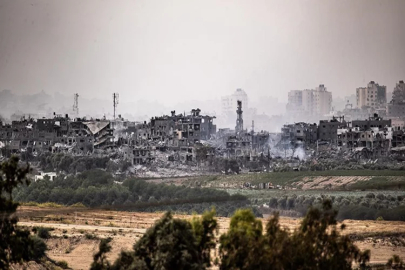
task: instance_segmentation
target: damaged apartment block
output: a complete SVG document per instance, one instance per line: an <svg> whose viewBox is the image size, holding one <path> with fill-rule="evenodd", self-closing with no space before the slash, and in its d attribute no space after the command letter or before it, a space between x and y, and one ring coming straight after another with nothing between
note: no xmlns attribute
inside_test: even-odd
<svg viewBox="0 0 405 270"><path fill-rule="evenodd" d="M249 131L243 127L243 118L242 101L238 100L237 103L237 108L236 112L237 116L236 121L235 131L228 130L224 130L223 138L225 139L226 150L223 154L223 157L227 158L236 159L244 162L255 161L257 160L258 156L268 152L268 147L269 133L262 131L256 134L253 129L253 123L252 125L252 129L253 130Z"/></svg>
<svg viewBox="0 0 405 270"><path fill-rule="evenodd" d="M5 157L11 154L27 153L36 156L41 153L48 152L63 152L75 155L89 155L93 153L94 149L105 149L113 145L112 129L110 127L110 122L105 120L93 120L89 121L78 118L73 121L69 119L68 115L62 116L54 113L54 118L49 118L35 119L29 118L27 119L23 118L19 121L12 121L11 125L0 125L0 140L4 146L1 151Z"/></svg>

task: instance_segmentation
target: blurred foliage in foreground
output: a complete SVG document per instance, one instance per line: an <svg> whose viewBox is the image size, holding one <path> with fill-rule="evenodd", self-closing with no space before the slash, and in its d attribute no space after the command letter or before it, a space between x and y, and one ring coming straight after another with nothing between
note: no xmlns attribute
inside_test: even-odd
<svg viewBox="0 0 405 270"><path fill-rule="evenodd" d="M218 232L218 224L215 218L215 209L205 213L200 217L195 217L190 221L173 218L171 214L167 213L149 229L146 233L134 246L132 251L122 252L117 260L111 265L105 258L105 254L110 250L108 238L100 243L100 250L94 258L92 269L205 269L215 263L220 269L352 269L353 265L362 269L368 269L367 264L370 258L369 250L362 252L355 246L350 238L341 234L345 226L343 225L338 226L336 218L337 212L332 209L331 202L326 200L321 209L311 208L301 223L300 227L291 233L279 225L278 215L274 215L264 228L261 221L248 209L239 209L231 218L229 231L219 236L219 253L216 259L211 258L215 245L215 236Z"/></svg>
<svg viewBox="0 0 405 270"><path fill-rule="evenodd" d="M18 185L26 182L25 177L30 170L29 166L23 167L19 167L19 161L17 157L12 157L11 159L0 164L0 269L8 269L11 264L20 263L24 261L39 260L45 255L46 247L45 243L39 238L35 236L31 236L29 231L18 228L17 226L18 218L14 215L19 204L13 201L12 192Z"/></svg>

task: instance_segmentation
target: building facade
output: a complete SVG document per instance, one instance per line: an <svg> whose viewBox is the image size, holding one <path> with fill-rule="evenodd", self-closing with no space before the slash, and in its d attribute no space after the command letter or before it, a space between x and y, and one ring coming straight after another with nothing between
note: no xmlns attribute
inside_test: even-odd
<svg viewBox="0 0 405 270"><path fill-rule="evenodd" d="M357 107L362 109L365 108L370 108L374 110L381 108L385 108L386 106L387 101L386 94L386 86L381 86L373 81L370 81L366 87L360 87L356 89L356 93Z"/></svg>
<svg viewBox="0 0 405 270"><path fill-rule="evenodd" d="M403 80L399 81L394 89L392 96L392 100L390 102L387 107L387 112L389 117L400 117L405 118L405 84Z"/></svg>
<svg viewBox="0 0 405 270"><path fill-rule="evenodd" d="M332 93L327 91L327 88L322 84L314 89L296 90L291 90L288 94L287 113L294 115L300 115L304 114L308 116L323 116L329 114L332 109Z"/></svg>

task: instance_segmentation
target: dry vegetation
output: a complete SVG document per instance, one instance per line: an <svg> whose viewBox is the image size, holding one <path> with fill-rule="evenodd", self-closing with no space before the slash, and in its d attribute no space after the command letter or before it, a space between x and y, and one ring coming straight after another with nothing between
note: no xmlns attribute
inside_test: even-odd
<svg viewBox="0 0 405 270"><path fill-rule="evenodd" d="M55 228L51 233L51 238L45 240L49 248L48 256L56 261L65 260L73 269L88 269L92 261L92 257L98 248L99 239L108 237L112 237L112 251L109 255L109 260L115 260L122 249L128 250L155 221L161 217L163 213L146 213L115 211L98 210L83 208L58 208L23 206L17 211L20 219L19 225L30 227L39 226ZM384 263L394 254L405 255L405 222L373 221L363 221L347 220L343 222L348 226L344 233L352 235L360 249L371 249L371 263ZM292 229L299 225L300 219L280 218L281 225ZM229 218L218 218L221 234L229 228ZM175 215L186 220L192 217L185 215Z"/></svg>

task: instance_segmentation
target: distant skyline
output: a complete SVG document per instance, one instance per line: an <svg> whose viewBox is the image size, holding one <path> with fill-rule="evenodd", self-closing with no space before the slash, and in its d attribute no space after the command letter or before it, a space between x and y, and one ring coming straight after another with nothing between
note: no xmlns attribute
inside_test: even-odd
<svg viewBox="0 0 405 270"><path fill-rule="evenodd" d="M155 101L168 107L192 100L213 100L232 93L238 88L244 89L252 101L259 101L260 97L270 96L286 103L288 91L296 89L311 89L323 83L332 93L334 98L352 95L357 87L365 86L372 80L387 87L387 92L391 92L397 82L405 79L405 0L342 0L276 1L272 0L220 1L210 0L202 1L180 0L167 1L143 0L123 0L119 1L83 0L60 1L46 0L0 0L0 90L9 89L18 94L31 94L43 91L50 93L60 92L67 96L77 92L84 98L110 99L112 92L119 92L121 100L128 102L136 102L140 100Z"/></svg>

